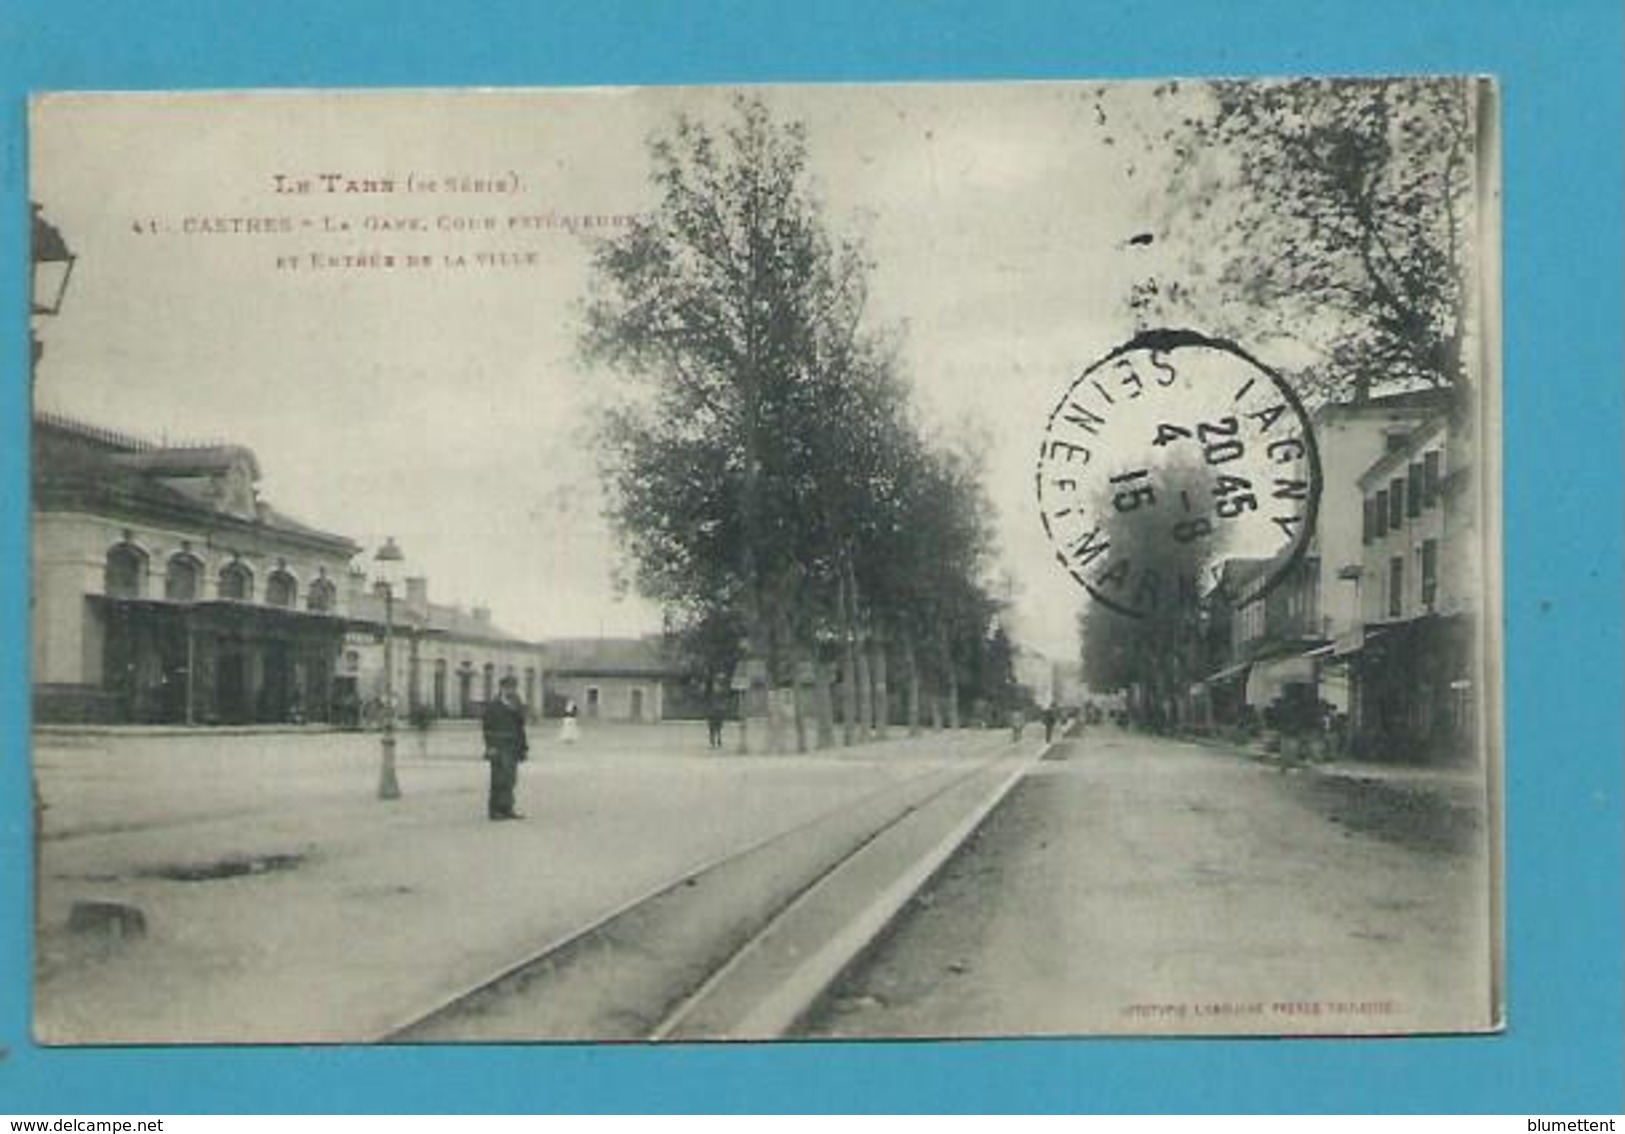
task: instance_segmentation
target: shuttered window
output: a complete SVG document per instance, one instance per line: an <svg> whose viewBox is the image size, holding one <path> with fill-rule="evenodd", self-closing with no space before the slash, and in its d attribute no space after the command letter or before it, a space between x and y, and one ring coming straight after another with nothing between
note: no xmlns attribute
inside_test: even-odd
<svg viewBox="0 0 1625 1134"><path fill-rule="evenodd" d="M1442 455L1440 451L1434 450L1424 454L1423 469L1423 507L1430 507L1437 503L1441 485L1441 473Z"/></svg>

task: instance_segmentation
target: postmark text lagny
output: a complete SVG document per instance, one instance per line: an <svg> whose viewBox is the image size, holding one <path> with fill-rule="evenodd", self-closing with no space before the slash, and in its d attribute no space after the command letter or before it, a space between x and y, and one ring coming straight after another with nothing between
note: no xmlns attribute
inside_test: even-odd
<svg viewBox="0 0 1625 1134"><path fill-rule="evenodd" d="M1228 600L1241 606L1266 594L1301 557L1314 530L1320 487L1318 454L1304 407L1283 379L1236 345L1185 330L1145 332L1076 377L1049 417L1040 448L1037 475L1039 513L1060 563L1094 598L1129 616L1150 616L1175 604L1192 606L1216 585L1236 585ZM1225 573L1226 561L1235 561L1246 569Z"/></svg>

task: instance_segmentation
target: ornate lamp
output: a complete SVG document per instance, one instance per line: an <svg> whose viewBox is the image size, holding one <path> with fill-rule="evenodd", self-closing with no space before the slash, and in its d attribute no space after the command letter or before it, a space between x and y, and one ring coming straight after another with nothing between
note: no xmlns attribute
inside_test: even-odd
<svg viewBox="0 0 1625 1134"><path fill-rule="evenodd" d="M36 203L33 207L32 232L32 256L31 309L33 314L54 316L58 314L76 258L57 229L43 218L41 206Z"/></svg>

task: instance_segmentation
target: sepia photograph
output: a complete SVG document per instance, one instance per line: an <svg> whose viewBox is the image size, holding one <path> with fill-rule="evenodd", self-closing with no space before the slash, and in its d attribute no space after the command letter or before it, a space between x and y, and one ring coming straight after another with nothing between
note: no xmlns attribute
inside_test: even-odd
<svg viewBox="0 0 1625 1134"><path fill-rule="evenodd" d="M634 1043L1118 1036L1397 1036L1502 1030L1501 272L1499 102L1493 80L1464 75L686 87L42 93L29 106L34 1037L42 1045Z"/></svg>

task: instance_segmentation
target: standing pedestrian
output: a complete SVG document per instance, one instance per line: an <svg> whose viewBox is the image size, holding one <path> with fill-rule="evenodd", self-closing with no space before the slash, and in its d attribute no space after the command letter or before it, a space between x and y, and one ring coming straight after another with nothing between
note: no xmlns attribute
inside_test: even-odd
<svg viewBox="0 0 1625 1134"><path fill-rule="evenodd" d="M1046 743L1052 742L1057 718L1057 711L1053 702L1043 710L1042 717Z"/></svg>
<svg viewBox="0 0 1625 1134"><path fill-rule="evenodd" d="M721 748L723 744L724 710L720 696L714 694L708 698L707 709L708 744L712 748Z"/></svg>
<svg viewBox="0 0 1625 1134"><path fill-rule="evenodd" d="M490 783L488 801L488 817L492 820L516 820L525 817L515 810L514 796L519 764L527 759L528 749L525 722L525 707L518 695L518 681L513 675L506 675L500 680L498 696L487 704L482 721L486 760L490 763Z"/></svg>
<svg viewBox="0 0 1625 1134"><path fill-rule="evenodd" d="M574 744L579 738L578 710L574 700L569 700L566 705L560 729L560 741L565 744Z"/></svg>

